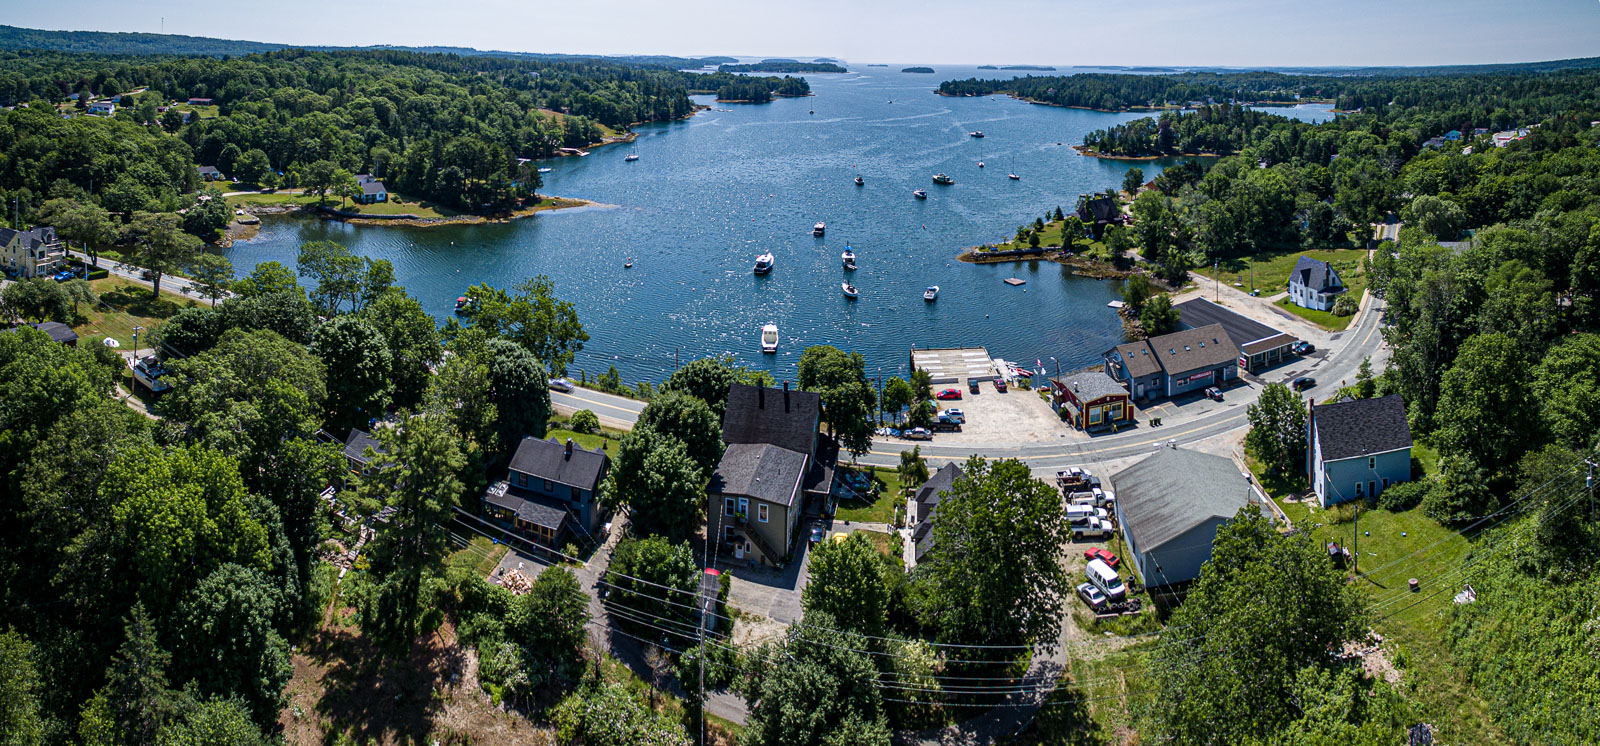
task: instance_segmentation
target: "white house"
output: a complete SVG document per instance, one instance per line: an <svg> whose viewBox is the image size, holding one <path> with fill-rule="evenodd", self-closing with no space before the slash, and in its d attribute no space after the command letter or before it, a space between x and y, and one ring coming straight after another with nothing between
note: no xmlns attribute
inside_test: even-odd
<svg viewBox="0 0 1600 746"><path fill-rule="evenodd" d="M1338 296L1347 290L1330 263L1301 255L1289 278L1289 298L1295 305L1314 310L1331 311Z"/></svg>
<svg viewBox="0 0 1600 746"><path fill-rule="evenodd" d="M87 104L87 113L91 115L102 116L111 116L115 111L116 107L115 103L108 101L96 101Z"/></svg>
<svg viewBox="0 0 1600 746"><path fill-rule="evenodd" d="M1311 405L1308 417L1309 438L1308 463L1310 482L1323 507L1346 501L1375 497L1392 484L1410 480L1412 441L1403 400L1399 393L1371 399L1349 399L1322 406Z"/></svg>

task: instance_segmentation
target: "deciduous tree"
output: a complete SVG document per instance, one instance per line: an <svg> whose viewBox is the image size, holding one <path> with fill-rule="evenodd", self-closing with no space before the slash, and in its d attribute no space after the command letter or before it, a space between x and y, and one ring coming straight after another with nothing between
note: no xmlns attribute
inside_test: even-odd
<svg viewBox="0 0 1600 746"><path fill-rule="evenodd" d="M1307 408L1295 393L1282 383L1269 383L1264 387L1258 401L1248 406L1247 415L1251 428L1245 439L1246 449L1275 475L1292 475L1304 467L1307 447Z"/></svg>
<svg viewBox="0 0 1600 746"><path fill-rule="evenodd" d="M386 341L370 323L357 316L340 316L319 326L313 334L310 352L322 360L327 374L326 385L328 392L326 422L337 432L364 425L371 419L381 417L391 400L393 385L391 375L393 359Z"/></svg>
<svg viewBox="0 0 1600 746"><path fill-rule="evenodd" d="M882 636L888 619L889 587L885 577L887 573L901 571L897 563L891 564L861 532L852 532L844 542L826 542L813 549L808 567L808 581L802 593L802 604L808 616L817 611L829 614L841 628L870 636Z"/></svg>

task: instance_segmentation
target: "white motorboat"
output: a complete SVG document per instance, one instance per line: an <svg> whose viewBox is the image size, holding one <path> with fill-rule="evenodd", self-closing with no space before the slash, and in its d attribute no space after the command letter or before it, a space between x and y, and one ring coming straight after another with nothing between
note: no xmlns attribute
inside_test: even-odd
<svg viewBox="0 0 1600 746"><path fill-rule="evenodd" d="M984 168L985 166L985 162L981 160L977 162L977 167L980 168Z"/></svg>
<svg viewBox="0 0 1600 746"><path fill-rule="evenodd" d="M918 199L927 199L927 191L923 189L918 189L913 191L913 196Z"/></svg>
<svg viewBox="0 0 1600 746"><path fill-rule="evenodd" d="M859 292L854 286L847 282L841 282L841 288L843 293L846 298L854 300L859 297Z"/></svg>
<svg viewBox="0 0 1600 746"><path fill-rule="evenodd" d="M846 250L842 253L841 258L844 268L852 270L856 268L855 262L856 256L852 249L847 246Z"/></svg>
<svg viewBox="0 0 1600 746"><path fill-rule="evenodd" d="M769 252L758 256L755 263L753 271L758 275L764 275L770 273L773 267L774 261L774 256Z"/></svg>
<svg viewBox="0 0 1600 746"><path fill-rule="evenodd" d="M970 137L980 139L984 137L984 133L980 130L974 131L968 133Z"/></svg>
<svg viewBox="0 0 1600 746"><path fill-rule="evenodd" d="M776 323L768 323L761 328L761 347L763 353L775 353L779 342L779 331Z"/></svg>
<svg viewBox="0 0 1600 746"><path fill-rule="evenodd" d="M937 299L940 289L936 284L931 286L927 287L923 295L924 299L931 302Z"/></svg>
<svg viewBox="0 0 1600 746"><path fill-rule="evenodd" d="M818 221L813 228L813 235L819 237L824 236L826 227L824 222Z"/></svg>
<svg viewBox="0 0 1600 746"><path fill-rule="evenodd" d="M941 172L933 176L933 183L941 185L952 185L955 183L953 178Z"/></svg>
<svg viewBox="0 0 1600 746"><path fill-rule="evenodd" d="M864 178L858 175L854 179L855 185L860 186L864 185Z"/></svg>
<svg viewBox="0 0 1600 746"><path fill-rule="evenodd" d="M625 162L631 162L639 160L639 155L636 153L630 153L624 157Z"/></svg>

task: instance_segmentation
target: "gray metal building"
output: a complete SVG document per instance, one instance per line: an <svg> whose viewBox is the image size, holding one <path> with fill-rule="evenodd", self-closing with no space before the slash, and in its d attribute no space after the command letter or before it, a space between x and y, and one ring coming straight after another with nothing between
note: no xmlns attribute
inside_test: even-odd
<svg viewBox="0 0 1600 746"><path fill-rule="evenodd" d="M1161 449L1111 478L1116 496L1116 516L1131 558L1146 587L1168 586L1197 579L1202 566L1211 558L1212 544L1218 528L1252 500L1255 492L1239 467L1231 459L1171 447Z"/></svg>

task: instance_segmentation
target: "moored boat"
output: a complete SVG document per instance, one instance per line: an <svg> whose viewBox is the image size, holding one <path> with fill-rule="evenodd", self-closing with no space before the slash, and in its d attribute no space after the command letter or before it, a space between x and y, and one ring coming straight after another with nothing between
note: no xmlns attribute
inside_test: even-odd
<svg viewBox="0 0 1600 746"><path fill-rule="evenodd" d="M842 264L847 269L854 269L856 256L852 249L848 245L841 255Z"/></svg>
<svg viewBox="0 0 1600 746"><path fill-rule="evenodd" d="M933 183L941 185L952 185L955 183L953 178L941 172L934 175L933 178Z"/></svg>
<svg viewBox="0 0 1600 746"><path fill-rule="evenodd" d="M924 299L931 302L936 300L940 291L939 286L935 285L927 287L923 295Z"/></svg>
<svg viewBox="0 0 1600 746"><path fill-rule="evenodd" d="M852 300L859 297L859 292L854 286L847 282L841 282L841 288L845 297Z"/></svg>
<svg viewBox="0 0 1600 746"><path fill-rule="evenodd" d="M464 314L470 309L473 304L472 299L467 296L458 296L455 302L454 308L454 312L458 314Z"/></svg>
<svg viewBox="0 0 1600 746"><path fill-rule="evenodd" d="M855 185L860 186L864 186L864 179L859 175L854 178Z"/></svg>
<svg viewBox="0 0 1600 746"><path fill-rule="evenodd" d="M812 232L814 236L820 237L825 235L826 226L824 222L819 221L814 226Z"/></svg>
<svg viewBox="0 0 1600 746"><path fill-rule="evenodd" d="M774 261L774 256L770 252L759 255L756 259L753 270L756 275L764 275L770 273L773 267Z"/></svg>
<svg viewBox="0 0 1600 746"><path fill-rule="evenodd" d="M926 190L922 189L918 189L913 191L913 196L918 199L926 199L928 195Z"/></svg>
<svg viewBox="0 0 1600 746"><path fill-rule="evenodd" d="M768 323L762 327L760 343L763 353L775 353L779 342L779 331L776 323Z"/></svg>
<svg viewBox="0 0 1600 746"><path fill-rule="evenodd" d="M985 137L984 133L980 130L976 130L968 133L970 137L977 138L981 138Z"/></svg>

